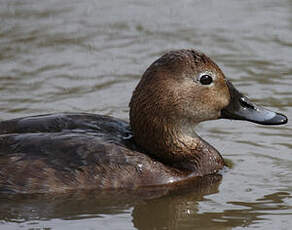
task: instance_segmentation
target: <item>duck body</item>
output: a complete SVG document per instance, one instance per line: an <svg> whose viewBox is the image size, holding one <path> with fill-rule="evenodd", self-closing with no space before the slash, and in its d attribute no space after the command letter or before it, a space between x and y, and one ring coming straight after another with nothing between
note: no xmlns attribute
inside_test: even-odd
<svg viewBox="0 0 292 230"><path fill-rule="evenodd" d="M184 173L167 166L158 161L153 159L139 149L135 143L128 123L119 119L107 116L82 113L61 113L27 117L0 122L0 192L11 193L34 193L63 192L76 189L108 189L121 188L134 189L142 186L164 184L180 180Z"/></svg>
<svg viewBox="0 0 292 230"><path fill-rule="evenodd" d="M0 122L0 193L51 193L85 189L136 189L150 186L171 185L186 181L201 176L217 173L224 165L224 160L217 150L199 137L192 128L199 122L223 118L245 120L261 124L275 125L287 123L287 118L283 115L267 110L252 103L234 88L214 62L204 54L194 50L179 50L166 53L148 68L134 91L130 104L130 123L108 116L83 113L68 113L43 115L20 118Z"/></svg>

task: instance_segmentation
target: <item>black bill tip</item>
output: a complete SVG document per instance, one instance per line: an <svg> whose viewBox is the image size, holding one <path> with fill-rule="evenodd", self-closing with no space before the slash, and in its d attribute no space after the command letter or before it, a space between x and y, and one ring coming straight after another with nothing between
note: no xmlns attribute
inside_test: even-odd
<svg viewBox="0 0 292 230"><path fill-rule="evenodd" d="M262 123L265 125L279 125L286 124L288 122L288 118L284 115L279 113L275 113L275 116L272 118L268 120L266 120Z"/></svg>

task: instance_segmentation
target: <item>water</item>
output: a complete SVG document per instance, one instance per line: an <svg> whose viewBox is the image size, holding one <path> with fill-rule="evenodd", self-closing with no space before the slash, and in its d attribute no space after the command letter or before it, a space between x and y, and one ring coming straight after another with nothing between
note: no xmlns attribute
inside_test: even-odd
<svg viewBox="0 0 292 230"><path fill-rule="evenodd" d="M274 110L282 112L291 118L292 92L292 0L274 1L270 0L250 1L192 1L188 0L176 1L129 1L110 0L106 1L77 1L1 0L0 7L0 116L3 120L22 116L65 111L100 113L128 119L128 103L134 88L146 67L167 50L185 48L200 49L213 58L238 88L256 102ZM233 167L222 173L222 179L209 186L196 186L166 194L161 191L137 196L129 194L73 194L65 196L17 198L13 197L0 199L0 229L160 229L289 229L291 225L292 205L292 164L291 123L277 127L267 127L236 121L221 120L203 123L197 127L198 133L217 148Z"/></svg>

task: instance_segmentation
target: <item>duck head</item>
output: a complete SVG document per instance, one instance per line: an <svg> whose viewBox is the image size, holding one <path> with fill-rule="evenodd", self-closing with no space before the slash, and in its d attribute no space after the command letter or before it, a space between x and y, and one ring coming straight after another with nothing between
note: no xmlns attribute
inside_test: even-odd
<svg viewBox="0 0 292 230"><path fill-rule="evenodd" d="M134 91L130 104L130 122L136 142L151 152L166 152L166 146L174 145L178 146L180 141L186 147L188 141L193 141L196 136L193 130L194 125L203 121L223 118L240 120L244 120L260 124L269 125L277 125L286 123L287 119L284 115L270 111L254 104L250 100L235 89L231 82L226 79L223 73L217 65L208 57L204 54L195 50L180 50L168 52L153 63L145 72L141 80ZM171 152L175 150L167 150Z"/></svg>

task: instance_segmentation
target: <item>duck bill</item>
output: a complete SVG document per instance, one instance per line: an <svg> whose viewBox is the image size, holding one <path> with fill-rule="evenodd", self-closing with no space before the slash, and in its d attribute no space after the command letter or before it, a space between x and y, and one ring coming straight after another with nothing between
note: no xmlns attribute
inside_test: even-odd
<svg viewBox="0 0 292 230"><path fill-rule="evenodd" d="M266 125L279 125L287 123L288 119L285 115L268 110L251 102L248 98L239 92L232 84L232 83L226 80L227 85L229 89L230 95L230 102L228 106L224 108L221 112L221 118L231 119L236 120L244 120L259 124Z"/></svg>

